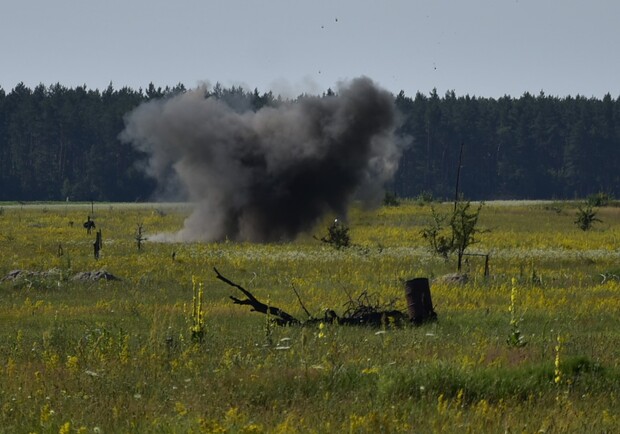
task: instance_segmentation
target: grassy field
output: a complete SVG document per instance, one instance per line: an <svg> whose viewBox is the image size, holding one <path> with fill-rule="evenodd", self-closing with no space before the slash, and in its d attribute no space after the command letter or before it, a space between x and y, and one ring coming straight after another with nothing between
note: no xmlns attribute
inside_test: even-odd
<svg viewBox="0 0 620 434"><path fill-rule="evenodd" d="M489 230L467 251L490 254L490 277L484 278L482 258L470 256L464 266L470 281L465 285L442 283L438 277L455 271L455 260L446 261L431 255L419 232L430 222L431 206L407 202L400 206L368 211L352 208L349 221L354 247L338 250L311 237L324 235L330 218L293 242L257 245L235 242L171 244L146 240L139 251L135 240L137 225L142 223L145 238L180 229L190 208L171 205L92 204L0 204L0 280L14 270L39 272L0 281L0 433L228 432L342 432L347 433L460 432L620 432L620 207L599 208L600 223L586 233L574 226L576 203L485 204L479 226ZM341 313L350 297L366 292L378 301L405 311L404 282L415 277L429 277L438 321L423 326L370 328L321 325L310 327L277 327L265 316L230 302L235 289L215 279L213 268L252 291L261 301L272 303L302 319L306 317L292 288L296 289L308 310L319 317L327 307ZM193 296L203 286L204 339L201 344L191 340ZM94 234L87 234L82 224L91 212L104 241L99 260L93 258ZM76 273L105 269L120 281L74 280ZM447 212L451 205L436 205Z"/></svg>

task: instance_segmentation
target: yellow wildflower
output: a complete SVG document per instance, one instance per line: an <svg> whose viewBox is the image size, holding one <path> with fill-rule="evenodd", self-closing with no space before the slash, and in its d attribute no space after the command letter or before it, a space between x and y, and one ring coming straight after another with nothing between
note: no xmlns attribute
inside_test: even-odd
<svg viewBox="0 0 620 434"><path fill-rule="evenodd" d="M74 373L76 373L79 369L79 360L77 356L67 356L67 361L65 365L69 371L69 372Z"/></svg>

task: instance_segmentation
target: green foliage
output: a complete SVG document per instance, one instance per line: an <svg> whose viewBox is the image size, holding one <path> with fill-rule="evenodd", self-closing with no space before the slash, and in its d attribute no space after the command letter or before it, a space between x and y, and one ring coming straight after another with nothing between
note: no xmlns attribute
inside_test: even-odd
<svg viewBox="0 0 620 434"><path fill-rule="evenodd" d="M414 137L404 152L394 183L394 191L401 197L415 198L423 191L431 191L435 197L452 197L454 190L453 169L458 166L459 151L452 145L466 141L468 151L464 157L460 187L475 199L506 198L526 198L539 199L585 197L599 190L618 195L620 158L619 148L620 134L616 121L620 100L607 95L602 99L575 97L556 97L543 94L535 95L526 93L516 98L505 96L498 99L456 95L451 90L441 97L434 89L430 94L418 93L412 97L401 93L396 98L396 103L405 118L399 131L404 137Z"/></svg>
<svg viewBox="0 0 620 434"><path fill-rule="evenodd" d="M434 199L433 196L432 192L428 191L423 191L416 197L416 201L419 205L423 205L432 203Z"/></svg>
<svg viewBox="0 0 620 434"><path fill-rule="evenodd" d="M432 251L447 260L449 255L453 251L454 243L452 235L445 228L445 222L448 216L438 213L434 207L431 207L432 219L431 223L421 231L422 236L430 245Z"/></svg>
<svg viewBox="0 0 620 434"><path fill-rule="evenodd" d="M452 253L457 253L457 269L461 272L462 264L462 259L467 247L476 242L476 235L482 231L477 228L479 215L482 208L481 202L476 210L470 211L471 201L457 201L451 215L442 215L437 212L434 207L431 207L432 215L432 220L430 224L421 231L422 237L430 244L431 250L445 259ZM446 227L445 221L449 221Z"/></svg>
<svg viewBox="0 0 620 434"><path fill-rule="evenodd" d="M327 229L327 235L321 238L321 241L331 245L338 249L346 248L351 245L349 231L349 226L345 223L338 219L335 219L329 226Z"/></svg>
<svg viewBox="0 0 620 434"><path fill-rule="evenodd" d="M457 254L457 269L461 272L462 264L462 259L466 249L471 245L476 243L476 235L482 231L477 227L479 217L483 204L479 204L476 210L470 212L471 202L461 200L456 203L450 222L450 226L452 230L453 249Z"/></svg>
<svg viewBox="0 0 620 434"><path fill-rule="evenodd" d="M590 195L586 198L586 205L593 207L603 207L608 205L613 198L612 196L606 193L602 192L598 192L598 193Z"/></svg>
<svg viewBox="0 0 620 434"><path fill-rule="evenodd" d="M449 91L442 98L435 90L428 95L419 93L412 97L400 93L394 100L404 119L398 132L403 137L413 137L404 152L391 188L398 198L417 198L424 204L432 197L451 197L453 190L453 169L458 163L458 151L445 144L461 142L465 137L469 147L461 176L461 188L476 199L499 197L561 198L586 197L600 190L592 205L599 206L614 195L620 194L620 155L617 151L620 143L620 129L614 124L620 105L620 100L606 95L603 100L578 96L561 98L526 93L519 98L503 97L498 99L461 96ZM123 116L143 102L171 96L186 91L183 85L159 87L151 83L144 89L134 90L126 87L89 90L84 86L69 88L58 84L47 87L40 85L32 89L21 83L9 92L0 92L0 200L106 200L127 201L144 200L151 196L156 186L153 181L137 169L137 162L145 156L117 139L124 126ZM227 88L218 83L204 95L220 99L237 108L255 110L281 103L283 98L270 92L247 91L237 85Z"/></svg>
<svg viewBox="0 0 620 434"><path fill-rule="evenodd" d="M520 326L523 321L523 317L518 311L519 307L518 302L518 292L517 281L513 277L511 292L509 309L510 315L510 329L509 336L507 340L508 345L515 347L521 347L526 345L526 342L520 328Z"/></svg>
<svg viewBox="0 0 620 434"><path fill-rule="evenodd" d="M0 226L0 298L0 432L34 432L73 432L304 432L451 432L464 429L473 432L619 432L620 342L620 281L611 278L601 282L601 271L618 274L617 240L620 229L620 214L609 208L599 210L609 229L587 233L575 230L569 215L550 212L539 205L486 203L479 223L495 229L480 240L482 248L495 252L490 279L475 278L460 288L434 279L431 289L439 321L419 327L347 327L334 324L280 327L244 306L234 305L229 298L237 290L217 280L211 271L215 265L259 297L299 317L305 317L291 284L312 313L331 307L339 313L351 306L349 294L376 294L377 305L396 300L394 308L406 311L402 282L415 276L440 276L452 267L428 251L417 231L431 215L431 209L403 199L401 206L369 211L353 207L348 213L355 241L368 246L380 237L384 248L361 255L353 249L328 249L309 236L284 243L154 243L137 255L132 224L143 221L150 234L168 233L180 229L189 209L179 205L95 204L95 217L106 238L105 253L96 264L92 257L92 237L68 221L82 222L91 204L2 205L5 210ZM511 276L518 276L524 263L515 303L520 335L529 343L524 346L506 345ZM202 304L204 331L203 345L192 339L192 276L205 283ZM73 274L97 267L121 277L122 281L74 281ZM60 272L2 280L13 269ZM449 216L454 205L435 203L436 211ZM542 281L530 280L530 262ZM564 338L560 351L555 351L557 334ZM65 250L63 257L55 255L60 242ZM170 260L171 249L177 253L175 262Z"/></svg>
<svg viewBox="0 0 620 434"><path fill-rule="evenodd" d="M592 229L594 223L602 221L596 217L597 213L589 203L587 203L583 206L578 207L577 217L574 223L583 231L587 231Z"/></svg>
<svg viewBox="0 0 620 434"><path fill-rule="evenodd" d="M31 89L20 83L9 93L0 92L0 200L56 200L87 201L93 200L143 201L151 197L156 187L154 181L138 169L138 162L145 157L131 146L120 141L119 136L124 127L124 116L140 104L153 99L169 97L186 91L182 83L172 87L157 87L151 82L146 89L135 90L125 87L116 90L111 85L103 91L88 89L84 86L69 88L58 84L47 87L39 85ZM263 94L247 92L240 88L224 89L217 84L209 96L223 99L237 107L242 106L257 109L276 102L271 92Z"/></svg>
<svg viewBox="0 0 620 434"><path fill-rule="evenodd" d="M386 191L383 202L384 207L385 206L399 206L400 202L397 196L392 192Z"/></svg>

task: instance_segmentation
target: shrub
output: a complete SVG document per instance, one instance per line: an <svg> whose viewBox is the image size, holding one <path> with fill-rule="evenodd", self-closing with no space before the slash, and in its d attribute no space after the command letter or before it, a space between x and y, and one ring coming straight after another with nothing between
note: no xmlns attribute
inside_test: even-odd
<svg viewBox="0 0 620 434"><path fill-rule="evenodd" d="M335 219L333 223L328 227L328 234L320 239L322 241L331 245L338 249L348 247L350 246L349 226L337 219Z"/></svg>
<svg viewBox="0 0 620 434"><path fill-rule="evenodd" d="M400 202L398 198L395 193L390 192L386 192L384 198L383 202L384 206L393 206L395 207L400 205Z"/></svg>
<svg viewBox="0 0 620 434"><path fill-rule="evenodd" d="M595 222L603 222L596 217L597 212L593 210L593 206L588 203L586 203L584 207L578 206L577 218L574 223L578 226L581 230L586 231L590 230Z"/></svg>
<svg viewBox="0 0 620 434"><path fill-rule="evenodd" d="M418 205L422 205L426 204L431 203L435 200L434 199L432 192L427 191L423 191L416 196L416 201Z"/></svg>
<svg viewBox="0 0 620 434"><path fill-rule="evenodd" d="M588 206L595 207L602 207L607 206L612 199L611 195L602 192L598 192L598 193L590 195L586 198L586 202Z"/></svg>

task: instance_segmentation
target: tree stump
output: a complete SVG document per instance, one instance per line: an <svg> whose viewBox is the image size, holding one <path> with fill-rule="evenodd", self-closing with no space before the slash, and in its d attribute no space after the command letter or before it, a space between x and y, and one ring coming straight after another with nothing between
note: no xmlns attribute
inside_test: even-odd
<svg viewBox="0 0 620 434"><path fill-rule="evenodd" d="M418 325L428 321L433 321L437 319L437 315L433 308L429 282L428 278L416 278L407 281L405 287L405 294L407 302L409 319L413 324Z"/></svg>
<svg viewBox="0 0 620 434"><path fill-rule="evenodd" d="M96 234L96 239L94 243L93 244L94 252L94 256L95 260L98 260L100 256L100 251L102 247L102 237L101 230L98 230Z"/></svg>

